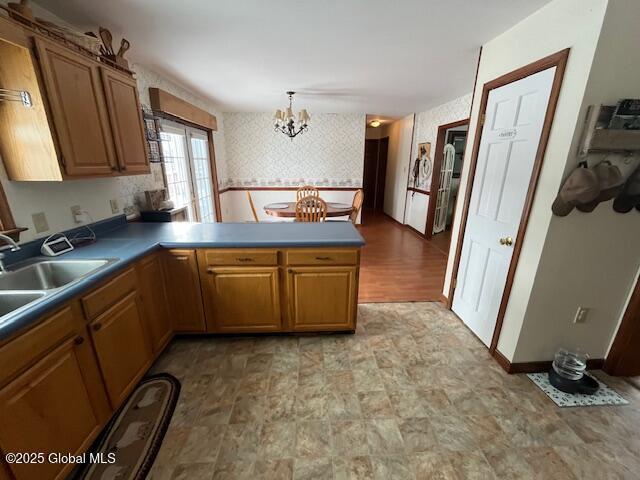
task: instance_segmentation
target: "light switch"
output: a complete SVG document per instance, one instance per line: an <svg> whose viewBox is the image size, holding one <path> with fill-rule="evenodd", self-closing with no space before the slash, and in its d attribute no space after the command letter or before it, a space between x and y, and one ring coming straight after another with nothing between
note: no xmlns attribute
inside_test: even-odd
<svg viewBox="0 0 640 480"><path fill-rule="evenodd" d="M32 214L32 219L36 233L40 233L45 232L49 230L49 226L44 212L40 212Z"/></svg>

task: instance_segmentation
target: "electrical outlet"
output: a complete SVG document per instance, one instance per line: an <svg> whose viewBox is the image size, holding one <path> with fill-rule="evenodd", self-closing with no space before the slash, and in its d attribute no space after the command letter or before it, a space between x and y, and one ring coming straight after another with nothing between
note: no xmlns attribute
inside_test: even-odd
<svg viewBox="0 0 640 480"><path fill-rule="evenodd" d="M44 212L40 212L32 214L32 219L36 233L40 233L45 232L49 230L49 226Z"/></svg>
<svg viewBox="0 0 640 480"><path fill-rule="evenodd" d="M81 206L77 205L75 205L70 207L70 210L75 223L82 223L83 221L83 214Z"/></svg>
<svg viewBox="0 0 640 480"><path fill-rule="evenodd" d="M110 202L111 211L113 214L117 214L119 211L119 207L117 199L111 199Z"/></svg>
<svg viewBox="0 0 640 480"><path fill-rule="evenodd" d="M588 314L590 310L588 307L578 307L572 323L577 324L585 323L587 319Z"/></svg>

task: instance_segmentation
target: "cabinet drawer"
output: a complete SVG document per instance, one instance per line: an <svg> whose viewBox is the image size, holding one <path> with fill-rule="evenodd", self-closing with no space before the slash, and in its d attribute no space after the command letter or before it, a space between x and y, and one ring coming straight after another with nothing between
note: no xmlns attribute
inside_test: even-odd
<svg viewBox="0 0 640 480"><path fill-rule="evenodd" d="M272 266L278 264L278 253L276 250L258 249L213 249L205 251L205 260L207 265L226 266L246 265L251 266Z"/></svg>
<svg viewBox="0 0 640 480"><path fill-rule="evenodd" d="M75 330L77 320L75 318L71 306L67 306L30 330L0 348L0 385L17 373L25 368L38 359L46 352L63 341L66 337L70 337Z"/></svg>
<svg viewBox="0 0 640 480"><path fill-rule="evenodd" d="M122 298L128 293L135 290L136 286L136 277L133 268L128 270L109 281L91 293L82 298L82 302L85 314L87 318L92 319L104 312L112 305Z"/></svg>
<svg viewBox="0 0 640 480"><path fill-rule="evenodd" d="M358 262L358 251L354 249L347 250L319 249L308 250L288 250L286 253L286 263L289 265L356 265Z"/></svg>

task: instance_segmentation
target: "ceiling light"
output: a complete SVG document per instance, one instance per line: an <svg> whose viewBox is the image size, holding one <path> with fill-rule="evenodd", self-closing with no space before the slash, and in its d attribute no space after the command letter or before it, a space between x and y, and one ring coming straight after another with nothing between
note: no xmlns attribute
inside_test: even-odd
<svg viewBox="0 0 640 480"><path fill-rule="evenodd" d="M374 120L370 122L370 126L374 128L376 128L380 126L381 124L382 123L378 120Z"/></svg>
<svg viewBox="0 0 640 480"><path fill-rule="evenodd" d="M304 132L308 128L308 124L310 117L305 108L298 113L297 129L295 125L296 121L292 108L292 98L295 93L296 92L290 91L285 93L289 96L289 107L284 110L277 109L274 116L275 122L275 130L283 133L292 139L299 134Z"/></svg>

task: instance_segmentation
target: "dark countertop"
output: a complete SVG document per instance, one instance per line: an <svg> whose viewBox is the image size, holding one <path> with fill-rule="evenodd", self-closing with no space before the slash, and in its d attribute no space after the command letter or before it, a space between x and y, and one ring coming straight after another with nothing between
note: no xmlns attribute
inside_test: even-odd
<svg viewBox="0 0 640 480"><path fill-rule="evenodd" d="M270 248L321 247L361 247L365 241L350 222L303 223L286 222L262 223L216 223L206 224L182 222L168 223L120 223L115 228L99 234L96 242L57 257L55 259L114 259L114 261L77 282L57 290L40 300L13 312L0 319L0 341L32 325L48 313L80 294L89 290L113 274L158 248ZM32 245L22 251L34 250Z"/></svg>

